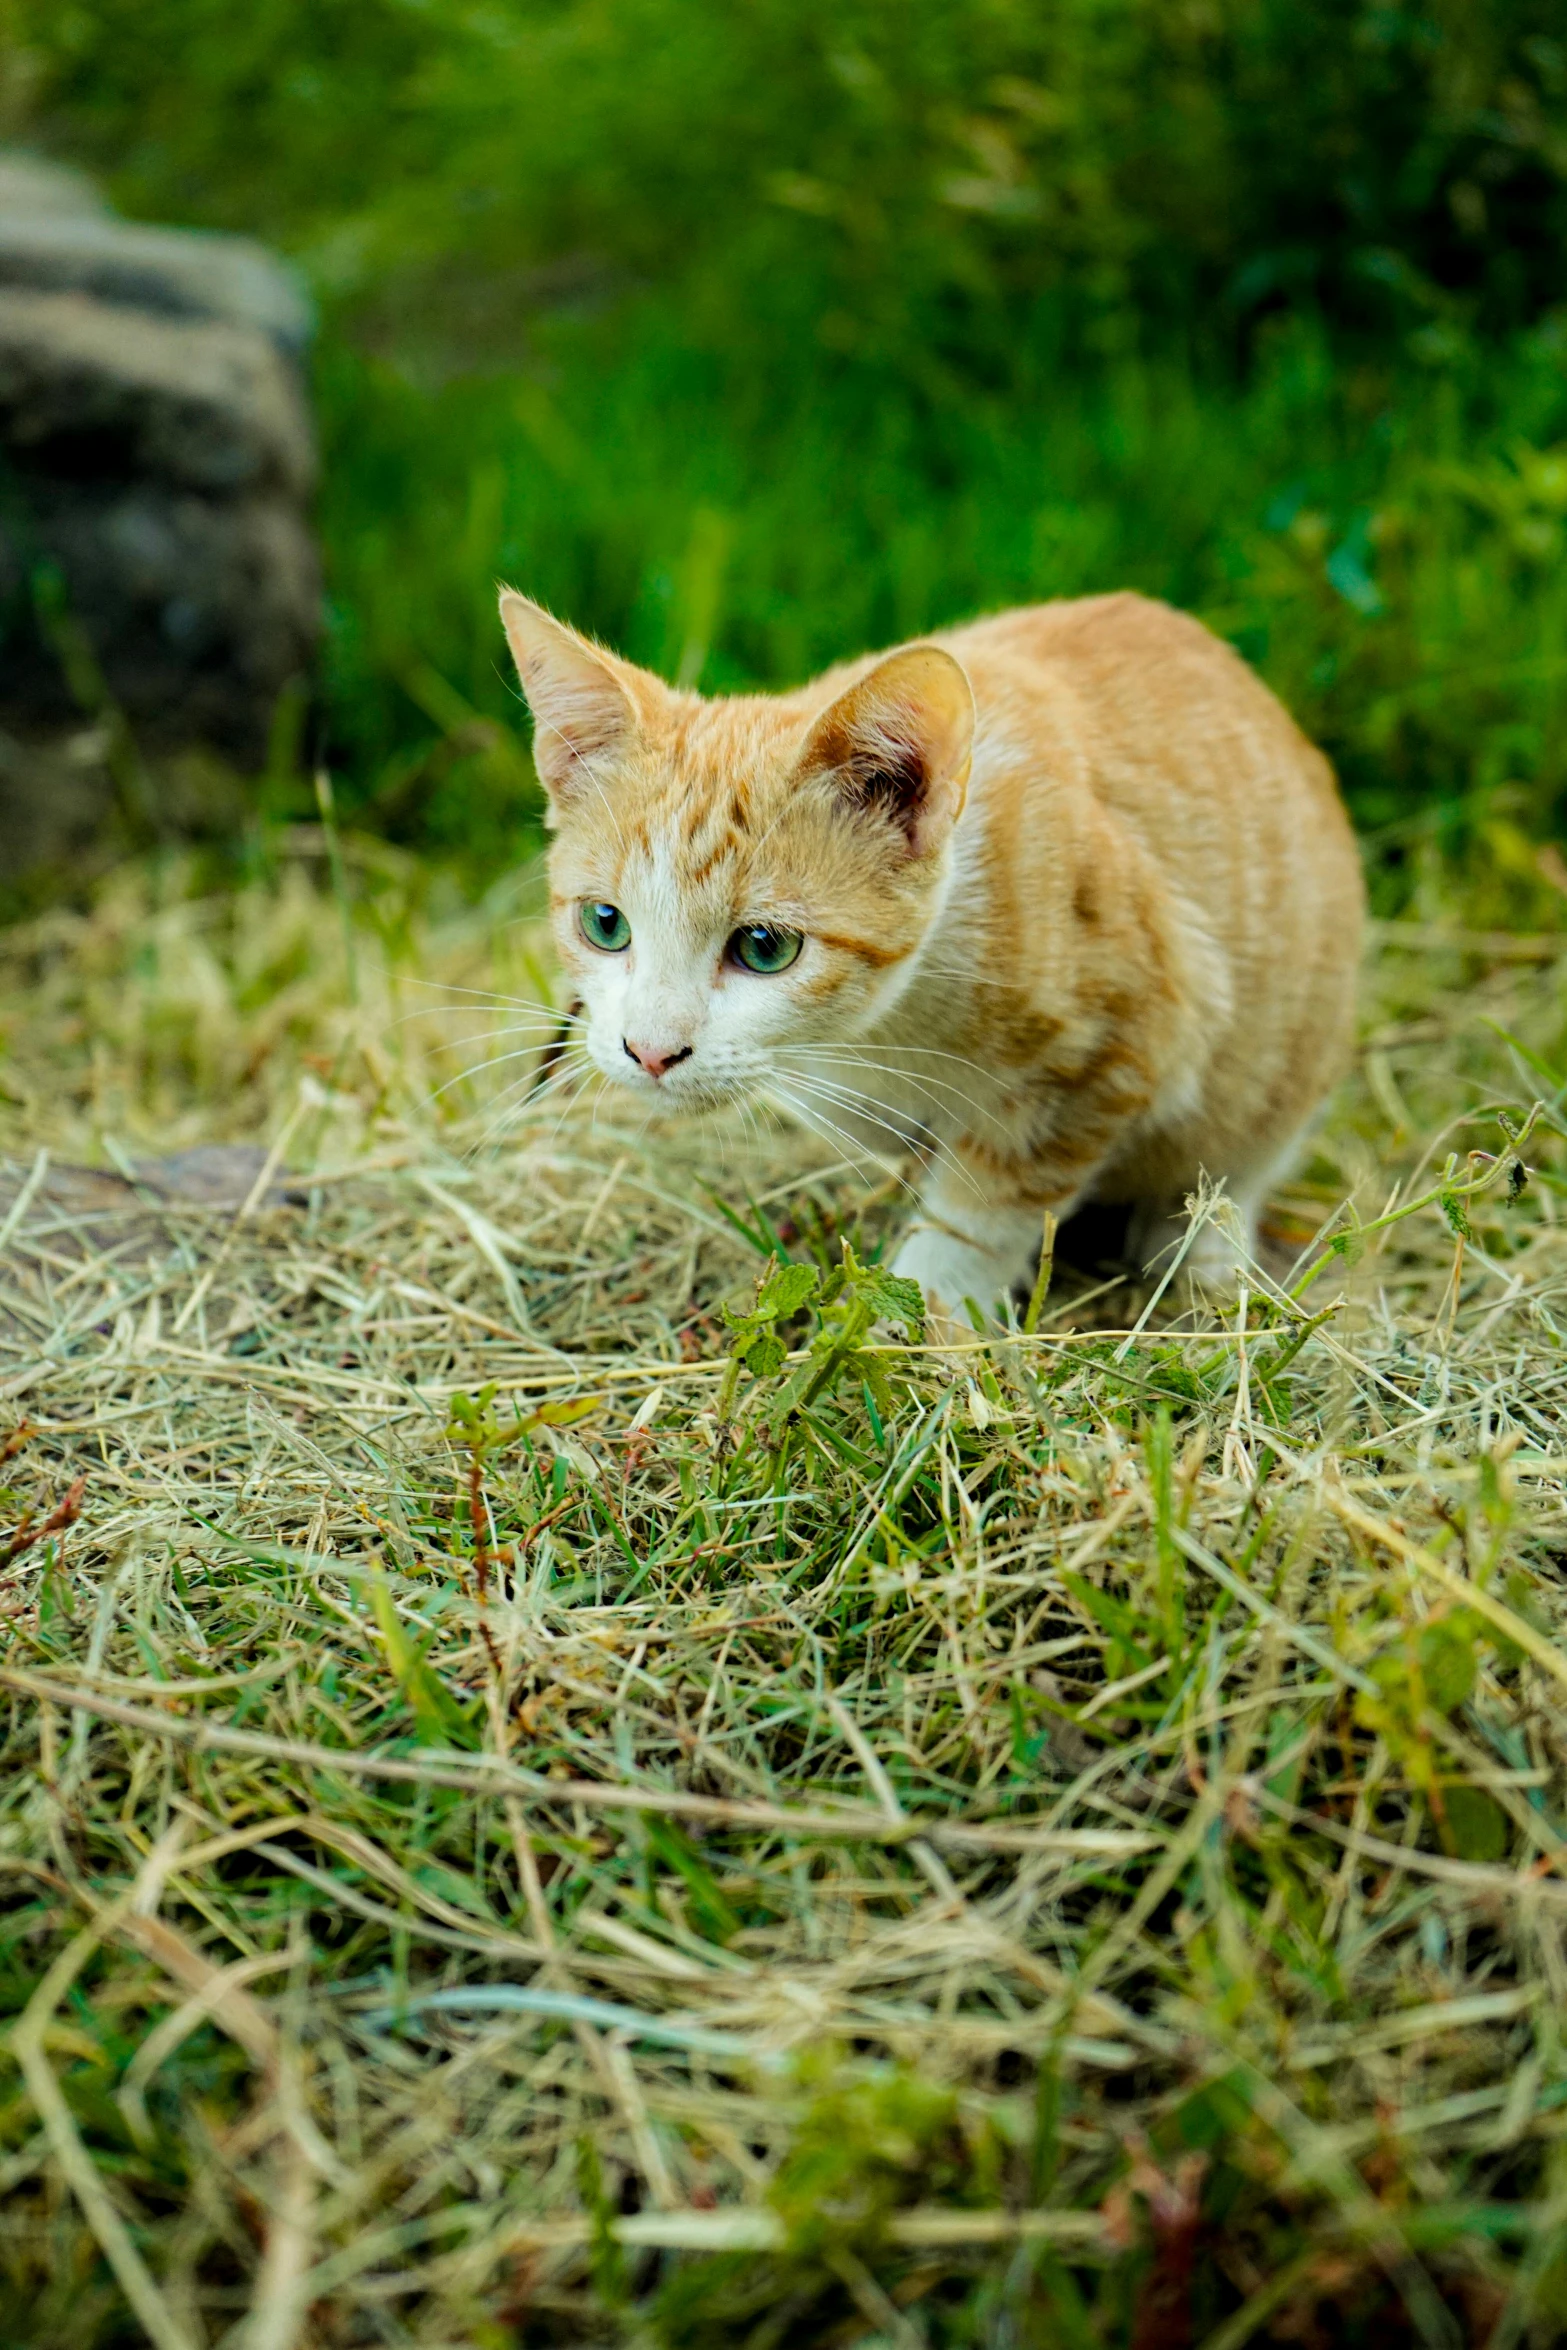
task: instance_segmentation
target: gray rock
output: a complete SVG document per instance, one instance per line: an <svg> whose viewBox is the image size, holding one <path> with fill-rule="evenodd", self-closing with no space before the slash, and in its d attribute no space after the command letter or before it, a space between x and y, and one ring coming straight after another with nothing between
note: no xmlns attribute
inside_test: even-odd
<svg viewBox="0 0 1567 2350"><path fill-rule="evenodd" d="M31 214L8 205L0 168L0 285L50 292L81 293L122 307L173 317L222 321L263 333L286 354L297 359L308 344L312 324L310 306L296 278L262 248L246 240L193 231L145 227L61 210Z"/></svg>
<svg viewBox="0 0 1567 2350"><path fill-rule="evenodd" d="M298 379L267 338L251 327L156 318L73 293L43 293L0 290L0 438L13 455L48 464L60 446L83 453L90 445L94 472L177 482L210 492L249 495L271 487L301 501L313 487L313 438Z"/></svg>
<svg viewBox="0 0 1567 2350"><path fill-rule="evenodd" d="M18 150L0 150L0 225L36 216L67 216L102 220L109 211L88 177L67 166Z"/></svg>
<svg viewBox="0 0 1567 2350"><path fill-rule="evenodd" d="M150 477L107 485L89 502L73 480L33 475L22 520L0 518L0 601L20 602L42 557L66 582L69 619L86 634L111 698L133 723L145 749L157 753L194 740L210 744L246 768L261 764L279 691L308 672L319 633L319 578L313 541L301 512L286 501L263 496L218 502ZM0 709L80 728L83 712L59 661L40 663L29 631L0 637Z"/></svg>
<svg viewBox="0 0 1567 2350"><path fill-rule="evenodd" d="M117 710L150 754L208 746L242 769L261 764L281 694L307 679L320 633L320 588L307 508L315 476L313 434L298 361L310 329L309 309L292 274L248 241L126 224L105 213L87 182L59 167L0 152L0 882L47 858L70 857L98 819L108 827L117 789L89 751ZM184 825L190 796L169 779L156 814Z"/></svg>

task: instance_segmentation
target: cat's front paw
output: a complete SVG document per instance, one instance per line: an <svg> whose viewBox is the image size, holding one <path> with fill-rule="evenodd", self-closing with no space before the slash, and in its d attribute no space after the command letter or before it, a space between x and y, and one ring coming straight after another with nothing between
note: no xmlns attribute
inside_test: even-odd
<svg viewBox="0 0 1567 2350"><path fill-rule="evenodd" d="M973 1333L967 1310L970 1300L986 1318L1005 1320L1007 1301L1021 1273L1009 1254L1005 1257L941 1226L918 1223L903 1239L892 1268L896 1275L916 1281L925 1296L932 1335L938 1339Z"/></svg>

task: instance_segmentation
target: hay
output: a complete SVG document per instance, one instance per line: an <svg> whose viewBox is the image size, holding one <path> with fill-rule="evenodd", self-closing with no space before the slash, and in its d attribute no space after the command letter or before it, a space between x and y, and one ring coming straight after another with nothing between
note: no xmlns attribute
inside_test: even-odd
<svg viewBox="0 0 1567 2350"><path fill-rule="evenodd" d="M868 1256L898 1217L898 1184L786 1129L669 1140L627 1127L607 1104L503 1096L541 1046L463 1079L494 996L537 997L539 941L519 894L472 913L427 902L414 870L359 851L353 901L334 904L312 834L234 894L205 899L186 871L130 871L87 914L52 916L0 942L8 1180L0 1188L7 1756L0 1835L13 2073L0 2116L7 2339L163 2344L940 2343L1550 2342L1567 2322L1563 1598L1567 1265L1558 1066L1567 941L1414 928L1383 933L1358 1078L1274 1218L1274 1249L1330 1268L1292 1304L1268 1271L1218 1319L1172 1290L1134 1338L1141 1298L1059 1272L1035 1334L938 1354L886 1343L890 1414L855 1376L776 1428L773 1379L739 1378L726 1422L722 1305L749 1302L773 1233L798 1257ZM216 1207L166 1162L210 1142L248 1145ZM1545 1098L1520 1199L1494 1110ZM1335 1255L1320 1235L1393 1217Z"/></svg>

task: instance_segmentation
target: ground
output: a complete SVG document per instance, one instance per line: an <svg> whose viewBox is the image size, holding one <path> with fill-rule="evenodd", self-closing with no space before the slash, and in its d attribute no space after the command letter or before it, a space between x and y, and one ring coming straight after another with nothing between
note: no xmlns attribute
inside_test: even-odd
<svg viewBox="0 0 1567 2350"><path fill-rule="evenodd" d="M295 832L222 894L164 861L1 938L0 1350L7 1756L0 1827L10 2071L0 2109L0 2333L17 2344L851 2344L1547 2344L1567 2327L1565 1793L1563 1040L1567 939L1544 888L1530 931L1467 928L1449 896L1378 930L1357 1072L1272 1215L1270 1264L1222 1315L1172 1288L1160 1302L1063 1265L1027 1331L938 1351L886 1338L876 1265L901 1209L898 1169L845 1166L786 1126L673 1139L620 1126L604 1105L529 1094L547 985L526 881L472 910L391 857ZM222 1207L139 1166L211 1142L257 1148Z"/></svg>

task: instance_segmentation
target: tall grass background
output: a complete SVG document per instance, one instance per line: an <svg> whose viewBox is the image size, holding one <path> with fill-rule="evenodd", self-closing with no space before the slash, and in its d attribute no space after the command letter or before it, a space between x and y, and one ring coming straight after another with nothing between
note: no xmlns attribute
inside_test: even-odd
<svg viewBox="0 0 1567 2350"><path fill-rule="evenodd" d="M505 577L664 673L714 690L791 682L834 657L1019 600L1133 584L1199 611L1255 661L1339 762L1358 817L1395 849L1414 826L1461 850L1476 822L1548 829L1562 805L1567 495L1567 47L1550 6L1119 0L934 0L912 13L872 1L770 0L739 12L702 0L500 0L490 8L266 1L239 21L215 0L8 0L3 107L12 132L95 164L128 211L261 233L293 255L315 290L330 639L308 712L283 707L268 806L299 815L311 765L325 758L350 818L485 873L529 840L539 806L493 615L493 582Z"/></svg>

